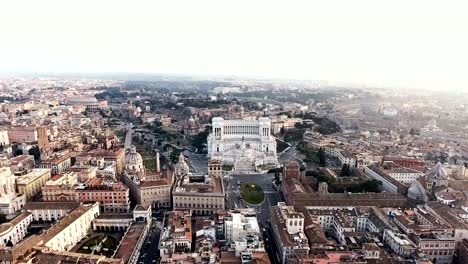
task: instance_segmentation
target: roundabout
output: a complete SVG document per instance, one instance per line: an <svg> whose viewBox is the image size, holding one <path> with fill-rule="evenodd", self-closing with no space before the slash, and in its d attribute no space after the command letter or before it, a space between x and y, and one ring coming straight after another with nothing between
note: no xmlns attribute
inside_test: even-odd
<svg viewBox="0 0 468 264"><path fill-rule="evenodd" d="M263 203L265 198L265 194L262 187L259 185L252 182L247 182L249 183L243 183L240 187L240 195L243 200L248 204L253 205L258 205Z"/></svg>

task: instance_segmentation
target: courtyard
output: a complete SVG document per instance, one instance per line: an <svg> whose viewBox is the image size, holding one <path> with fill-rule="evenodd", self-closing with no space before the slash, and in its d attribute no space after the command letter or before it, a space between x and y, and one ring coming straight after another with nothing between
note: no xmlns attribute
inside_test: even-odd
<svg viewBox="0 0 468 264"><path fill-rule="evenodd" d="M89 238L81 244L76 252L86 254L103 255L107 257L111 257L114 253L118 246L119 239L111 235L105 234L95 234Z"/></svg>

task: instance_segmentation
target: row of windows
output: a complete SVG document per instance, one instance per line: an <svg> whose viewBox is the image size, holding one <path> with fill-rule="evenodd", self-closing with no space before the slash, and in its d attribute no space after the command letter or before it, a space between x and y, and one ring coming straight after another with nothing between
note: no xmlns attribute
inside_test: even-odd
<svg viewBox="0 0 468 264"><path fill-rule="evenodd" d="M207 200L205 201L209 201L222 200L219 198L210 198L198 197L196 198L188 197L182 196L184 197L177 197L176 200L195 200L199 201L199 200L203 201Z"/></svg>
<svg viewBox="0 0 468 264"><path fill-rule="evenodd" d="M164 189L164 190L151 191L143 192L144 195L150 195L161 194L165 194L169 193L169 190L168 189Z"/></svg>
<svg viewBox="0 0 468 264"><path fill-rule="evenodd" d="M446 248L450 246L450 247L454 247L455 245L455 243L446 243L444 244L424 244L423 243L422 248L429 248L440 247L444 247Z"/></svg>
<svg viewBox="0 0 468 264"><path fill-rule="evenodd" d="M179 207L188 208L186 207L193 208L220 208L221 206L222 205L211 204L207 205L203 204L189 204L183 203L185 204L180 203L176 203L175 206L175 207Z"/></svg>
<svg viewBox="0 0 468 264"><path fill-rule="evenodd" d="M302 226L302 220L296 220L292 221L294 220L289 220L289 226Z"/></svg>
<svg viewBox="0 0 468 264"><path fill-rule="evenodd" d="M454 251L455 250L431 250L423 252L423 253L427 255L433 255L431 256L438 255L453 255Z"/></svg>

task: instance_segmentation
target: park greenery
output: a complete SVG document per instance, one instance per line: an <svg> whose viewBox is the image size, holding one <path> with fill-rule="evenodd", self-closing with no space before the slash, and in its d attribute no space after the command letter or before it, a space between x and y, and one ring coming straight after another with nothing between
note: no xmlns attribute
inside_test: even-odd
<svg viewBox="0 0 468 264"><path fill-rule="evenodd" d="M217 108L224 107L231 102L227 101L228 100L211 100L207 98L208 99L200 100L188 99L184 100L180 100L180 101L185 107L204 108Z"/></svg>
<svg viewBox="0 0 468 264"><path fill-rule="evenodd" d="M245 183L241 185L240 192L242 199L246 202L250 204L259 204L263 202L264 198L264 193L262 188L258 185L254 183Z"/></svg>
<svg viewBox="0 0 468 264"><path fill-rule="evenodd" d="M315 171L307 171L306 176L312 177L316 178L317 182L317 187L319 182L326 182L328 185L328 191L331 193L345 193L343 192L360 193L371 192L376 193L380 192L381 188L382 182L374 179L370 180L364 180L349 182L340 181L330 176L328 176L321 172Z"/></svg>
<svg viewBox="0 0 468 264"><path fill-rule="evenodd" d="M325 135L336 133L340 132L341 130L340 126L335 122L331 120L326 117L320 117L312 113L307 113L303 114L300 114L295 117L299 117L303 119L309 119L313 121L315 125L314 124L314 129L315 131ZM299 127L297 128L303 128L301 129L310 128L310 124L302 124L297 126Z"/></svg>
<svg viewBox="0 0 468 264"><path fill-rule="evenodd" d="M277 143L276 148L277 153L281 153L283 151L287 148L288 148L289 145L286 143L280 140L276 140Z"/></svg>
<svg viewBox="0 0 468 264"><path fill-rule="evenodd" d="M207 138L211 130L211 126L207 126L204 130L193 137L192 142L192 146L196 148L198 152L199 152L205 148L207 143Z"/></svg>
<svg viewBox="0 0 468 264"><path fill-rule="evenodd" d="M343 164L341 172L341 176L343 176L348 177L352 175L352 172L350 166L347 164Z"/></svg>
<svg viewBox="0 0 468 264"><path fill-rule="evenodd" d="M99 100L109 100L107 99L114 100L127 100L128 96L129 95L125 92L123 92L117 87L114 87L110 88L106 88L105 91L102 92L95 95L95 98Z"/></svg>
<svg viewBox="0 0 468 264"><path fill-rule="evenodd" d="M311 162L317 164L322 167L323 167L327 166L326 155L323 149L316 150L304 147L297 147L297 148L300 152L306 156L304 160L304 162L309 163Z"/></svg>
<svg viewBox="0 0 468 264"><path fill-rule="evenodd" d="M299 129L295 128L293 129L289 129L285 131L284 132L284 141L285 141L291 144L292 144L304 141L303 140L303 136L305 131L305 129Z"/></svg>

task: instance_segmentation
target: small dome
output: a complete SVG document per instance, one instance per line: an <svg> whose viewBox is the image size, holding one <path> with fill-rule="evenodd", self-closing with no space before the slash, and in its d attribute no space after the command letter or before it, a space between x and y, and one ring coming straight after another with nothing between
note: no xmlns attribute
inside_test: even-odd
<svg viewBox="0 0 468 264"><path fill-rule="evenodd" d="M408 190L408 197L415 200L426 201L428 200L425 189L424 188L419 181L415 181L413 182L412 182Z"/></svg>
<svg viewBox="0 0 468 264"><path fill-rule="evenodd" d="M449 178L447 173L440 162L438 162L434 168L425 175L430 179L437 179L441 180Z"/></svg>
<svg viewBox="0 0 468 264"><path fill-rule="evenodd" d="M175 170L177 175L180 176L188 174L190 170L188 165L186 162L184 157L182 153L181 153L179 157L179 161L175 165Z"/></svg>

